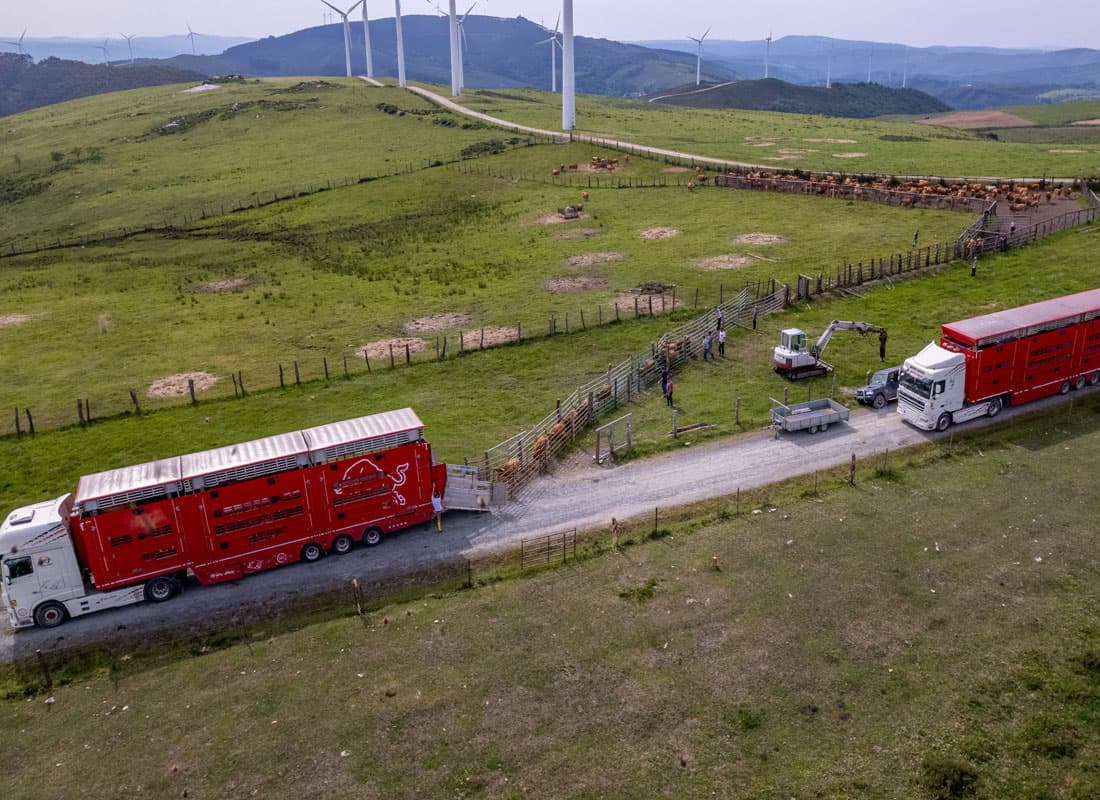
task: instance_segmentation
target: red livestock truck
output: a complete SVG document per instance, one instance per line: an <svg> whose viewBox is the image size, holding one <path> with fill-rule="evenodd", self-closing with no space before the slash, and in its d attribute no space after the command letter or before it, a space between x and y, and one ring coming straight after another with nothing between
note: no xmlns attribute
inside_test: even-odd
<svg viewBox="0 0 1100 800"><path fill-rule="evenodd" d="M448 466L434 463L419 417L410 409L401 409L87 476L80 479L75 497L69 495L13 511L0 527L4 603L13 626L58 626L68 618L147 599L158 603L176 595L189 572L202 584L238 579L245 575L300 560L316 562L326 551L347 554L358 540L375 546L386 533L431 520L433 490L444 494Z"/></svg>
<svg viewBox="0 0 1100 800"><path fill-rule="evenodd" d="M1005 405L1022 403L1100 382L1100 288L942 325L941 343L930 343L920 353L904 361L898 392L898 411L909 423L926 430L944 430L951 425L984 415L995 416Z"/></svg>

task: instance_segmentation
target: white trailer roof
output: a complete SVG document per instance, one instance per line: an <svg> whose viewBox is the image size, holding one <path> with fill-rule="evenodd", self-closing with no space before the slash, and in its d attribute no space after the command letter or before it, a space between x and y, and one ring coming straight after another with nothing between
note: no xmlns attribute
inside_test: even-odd
<svg viewBox="0 0 1100 800"><path fill-rule="evenodd" d="M251 441L185 455L179 457L181 474L183 480L249 467L270 462L280 462L295 463L297 456L307 454L308 445L300 432L291 432Z"/></svg>
<svg viewBox="0 0 1100 800"><path fill-rule="evenodd" d="M86 505L88 501L115 495L135 493L141 495L149 491L155 493L162 488L167 492L177 492L180 479L180 467L178 457L173 457L84 476L79 481L76 496L76 503Z"/></svg>
<svg viewBox="0 0 1100 800"><path fill-rule="evenodd" d="M411 407L323 425L302 431L311 452L319 461L334 456L326 454L331 450L343 450L343 445L360 444L365 452L419 439L424 426ZM407 433L413 433L408 437L399 436Z"/></svg>

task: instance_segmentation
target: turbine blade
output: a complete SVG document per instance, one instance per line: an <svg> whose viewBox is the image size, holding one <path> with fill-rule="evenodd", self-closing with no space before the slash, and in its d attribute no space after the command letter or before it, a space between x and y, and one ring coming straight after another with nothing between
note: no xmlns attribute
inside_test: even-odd
<svg viewBox="0 0 1100 800"><path fill-rule="evenodd" d="M712 28L708 28L706 32L704 33L700 39L700 42L705 39L710 32Z"/></svg>
<svg viewBox="0 0 1100 800"><path fill-rule="evenodd" d="M557 34L560 26L561 16L561 15L560 11L555 25L554 33Z"/></svg>

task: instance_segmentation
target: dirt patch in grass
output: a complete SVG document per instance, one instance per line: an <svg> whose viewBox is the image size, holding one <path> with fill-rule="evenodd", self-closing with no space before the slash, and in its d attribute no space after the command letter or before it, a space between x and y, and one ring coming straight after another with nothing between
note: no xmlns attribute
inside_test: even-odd
<svg viewBox="0 0 1100 800"><path fill-rule="evenodd" d="M675 228L659 227L643 230L640 234L640 238L644 240L654 240L670 238L681 235L682 231Z"/></svg>
<svg viewBox="0 0 1100 800"><path fill-rule="evenodd" d="M689 168L680 166L669 166L662 169L660 172L670 174L675 174L688 172L692 171Z"/></svg>
<svg viewBox="0 0 1100 800"><path fill-rule="evenodd" d="M674 299L671 293L626 292L618 294L608 301L608 305L613 307L617 305L621 314L629 313L633 314L635 300L637 300L638 312L646 314L650 313L650 301L652 301L652 310L654 314L684 307L684 301L678 297Z"/></svg>
<svg viewBox="0 0 1100 800"><path fill-rule="evenodd" d="M407 334L444 331L470 323L471 318L468 314L457 312L445 312L411 320L405 323L403 327Z"/></svg>
<svg viewBox="0 0 1100 800"><path fill-rule="evenodd" d="M407 345L410 354L422 351L425 347L425 341L419 338L411 337L401 337L371 342L356 350L356 355L361 359L364 355L373 359L381 359L389 357L391 345L395 359L403 356Z"/></svg>
<svg viewBox="0 0 1100 800"><path fill-rule="evenodd" d="M783 244L787 242L787 238L780 235L760 232L751 232L753 233L742 234L735 237L730 240L730 245L744 245L765 246L779 244Z"/></svg>
<svg viewBox="0 0 1100 800"><path fill-rule="evenodd" d="M619 262L624 260L624 256L620 253L612 251L607 252L597 252L580 254L570 257L567 261L568 265L574 267L588 267L606 263Z"/></svg>
<svg viewBox="0 0 1100 800"><path fill-rule="evenodd" d="M553 225L575 221L578 219L590 219L591 215L587 212L580 212L578 217L568 220L564 218L555 212L555 213L545 215L535 220L535 224L544 225Z"/></svg>
<svg viewBox="0 0 1100 800"><path fill-rule="evenodd" d="M801 156L795 155L778 155L780 156L764 157L761 160L772 161L800 160Z"/></svg>
<svg viewBox="0 0 1100 800"><path fill-rule="evenodd" d="M709 271L713 271L739 269L747 267L753 263L751 257L732 254L725 254L718 256L703 258L696 261L695 264L698 268Z"/></svg>
<svg viewBox="0 0 1100 800"><path fill-rule="evenodd" d="M17 314L4 314L0 316L0 328L8 327L22 324L35 319L37 315Z"/></svg>
<svg viewBox="0 0 1100 800"><path fill-rule="evenodd" d="M803 140L812 143L846 144L851 143L856 143L856 140L844 138L807 138Z"/></svg>
<svg viewBox="0 0 1100 800"><path fill-rule="evenodd" d="M1051 149L1046 152L1053 154L1086 154L1090 151L1081 149Z"/></svg>
<svg viewBox="0 0 1100 800"><path fill-rule="evenodd" d="M240 277L204 283L194 289L194 293L214 293L238 291L252 286L258 283L257 279L253 277Z"/></svg>
<svg viewBox="0 0 1100 800"><path fill-rule="evenodd" d="M606 288L609 282L607 276L562 276L545 280L544 287L551 292L562 293Z"/></svg>
<svg viewBox="0 0 1100 800"><path fill-rule="evenodd" d="M477 349L481 346L487 347L516 341L516 327L488 326L487 327L464 331L463 336L463 345L466 350Z"/></svg>
<svg viewBox="0 0 1100 800"><path fill-rule="evenodd" d="M848 159L862 158L866 156L866 153L862 152L848 152L846 153L835 153L831 155L835 158Z"/></svg>
<svg viewBox="0 0 1100 800"><path fill-rule="evenodd" d="M1035 123L1013 114L1001 111L985 110L978 111L961 111L929 117L916 121L922 124L936 125L961 129L974 129L1034 126Z"/></svg>
<svg viewBox="0 0 1100 800"><path fill-rule="evenodd" d="M1091 126L1100 126L1100 119L1093 119L1089 120L1076 121L1071 123L1072 125Z"/></svg>
<svg viewBox="0 0 1100 800"><path fill-rule="evenodd" d="M763 148L766 147L772 147L777 143L768 141L766 142L751 142L746 146Z"/></svg>
<svg viewBox="0 0 1100 800"><path fill-rule="evenodd" d="M220 89L222 87L218 84L204 83L184 90L180 93L196 93Z"/></svg>
<svg viewBox="0 0 1100 800"><path fill-rule="evenodd" d="M193 372L179 373L161 378L153 382L147 390L147 395L152 398L173 398L188 395L188 380L193 380L196 393L209 389L218 381L218 377L207 372Z"/></svg>
<svg viewBox="0 0 1100 800"><path fill-rule="evenodd" d="M781 154L799 156L818 152L818 149L804 148L782 148L776 151Z"/></svg>
<svg viewBox="0 0 1100 800"><path fill-rule="evenodd" d="M571 240L584 239L602 235L603 231L599 229L586 227L579 227L554 233L553 238L565 240Z"/></svg>

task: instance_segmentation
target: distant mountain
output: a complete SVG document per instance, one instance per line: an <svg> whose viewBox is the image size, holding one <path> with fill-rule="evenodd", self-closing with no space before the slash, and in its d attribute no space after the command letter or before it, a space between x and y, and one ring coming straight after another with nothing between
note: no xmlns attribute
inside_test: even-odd
<svg viewBox="0 0 1100 800"><path fill-rule="evenodd" d="M201 80L204 76L198 72L183 70L156 62L122 66L91 65L83 62L49 58L35 64L29 55L0 53L0 117L85 96L141 87Z"/></svg>
<svg viewBox="0 0 1100 800"><path fill-rule="evenodd" d="M25 52L37 62L51 57L68 60L102 63L104 39L71 38L67 37L39 38L25 37L22 43ZM192 53L191 38L184 34L167 36L135 36L131 41L134 60L163 59L170 58L176 55ZM252 41L252 37L228 37L203 34L196 32L194 38L195 51L199 54L218 54L230 47ZM113 62L129 61L131 49L123 37L112 37L106 40L109 60ZM18 35L0 35L0 41L17 41ZM0 51L16 50L9 45L0 43Z"/></svg>
<svg viewBox="0 0 1100 800"><path fill-rule="evenodd" d="M821 114L838 117L863 118L899 114L931 114L951 110L948 105L923 92L910 89L896 89L868 83L848 84L834 83L831 88L800 86L773 78L717 84L700 89L693 84L652 98L650 102L705 108L729 108L809 114Z"/></svg>
<svg viewBox="0 0 1100 800"><path fill-rule="evenodd" d="M1040 103L1043 95L1059 89L1074 88L1100 91L1100 50L1082 48L1051 51L978 47L910 47L905 45L809 36L791 36L773 40L767 54L769 75L800 85L824 86L828 77L833 82L869 82L896 87L909 86L920 88L956 108L987 107L969 104L987 98L999 105L1000 87L1011 88L1003 93L1012 102ZM766 48L765 41L707 41L704 47L704 63L718 64L749 78L763 77ZM640 42L640 44L693 53L696 45L686 40ZM982 87L978 92L963 91L965 85ZM1021 91L1029 84L1034 84L1035 92Z"/></svg>
<svg viewBox="0 0 1100 800"><path fill-rule="evenodd" d="M466 18L465 77L468 86L482 88L524 87L550 89L551 57L550 44L539 45L551 33L541 26L522 17L511 19L473 15ZM695 56L580 36L576 37L576 83L578 92L638 97L695 78ZM342 25L326 25L229 48L214 60L211 71L266 76L291 75L341 75L345 73ZM450 84L449 36L447 20L441 16L407 15L402 18L407 75L412 80ZM378 75L397 75L395 26L392 18L370 20L370 32L374 67ZM351 24L352 61L355 74L365 73L365 54L361 21ZM712 65L705 73L710 80L730 79L736 75L729 69ZM557 58L559 87L561 62L560 51Z"/></svg>

